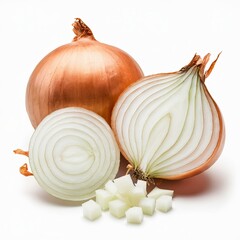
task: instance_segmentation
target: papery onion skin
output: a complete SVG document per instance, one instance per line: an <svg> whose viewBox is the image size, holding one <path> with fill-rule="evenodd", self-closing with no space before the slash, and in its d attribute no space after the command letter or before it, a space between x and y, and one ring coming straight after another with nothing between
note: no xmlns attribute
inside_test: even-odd
<svg viewBox="0 0 240 240"><path fill-rule="evenodd" d="M71 43L62 46L54 50L42 59L31 74L27 87L26 94L26 109L33 127L36 128L43 118L52 112L60 108L73 106L82 107L95 112L100 115L110 124L111 115L112 109L119 95L127 86L136 81L144 75L140 67L132 57L120 49L97 41L94 37L92 32L88 26L83 23L81 19L77 18L73 25L73 30L76 35Z"/></svg>
<svg viewBox="0 0 240 240"><path fill-rule="evenodd" d="M170 73L165 73L148 76L141 79L126 89L120 96L113 110L111 125L123 155L130 163L130 167L135 177L140 179L149 180L153 178L176 180L187 178L201 173L214 164L221 154L225 143L225 124L220 109L210 94L205 84L205 80L211 72L218 58L213 62L206 72L205 68L211 54L207 54L202 60L199 55L195 55L191 62L179 71ZM141 162L145 155L139 152L140 143L136 141L144 141L139 139L139 136L135 138L129 134L131 128L129 124L133 121L135 126L144 116L144 113L140 112L141 106L144 102L141 98L138 102L136 99L143 95L140 91L146 91L151 84L150 81L154 81L153 79L159 79L158 81L164 81L164 78L169 77L177 77L192 70L197 74L198 81L196 81L202 89L207 103L210 107L212 116L212 120L210 119L204 121L212 121L206 124L213 127L212 135L206 148L200 152L196 159L191 159L191 155L193 155L194 151L186 157L178 160L179 162L176 161L176 170L168 170L165 166L161 167L161 160L158 164L160 170L157 171L155 165L155 171L151 172L151 167L147 166L146 169L141 169ZM183 164L184 168L184 161L187 159L193 167L184 171L179 170L177 164ZM143 128L139 128L133 131L141 133L143 138ZM134 108L130 109L132 102L134 102ZM158 132L159 139L162 133ZM161 112L161 104L158 107ZM174 162L170 167L174 168ZM140 157L141 159L136 159L136 156ZM157 143L158 138L154 139ZM139 114L136 119L136 113ZM195 161L193 166L191 162ZM196 148L198 150L199 143ZM153 161L150 165L154 165ZM163 164L168 163L163 161ZM161 173L161 168L164 169ZM187 143L182 147L183 149ZM199 109L195 111L201 111ZM186 165L189 164L187 161Z"/></svg>

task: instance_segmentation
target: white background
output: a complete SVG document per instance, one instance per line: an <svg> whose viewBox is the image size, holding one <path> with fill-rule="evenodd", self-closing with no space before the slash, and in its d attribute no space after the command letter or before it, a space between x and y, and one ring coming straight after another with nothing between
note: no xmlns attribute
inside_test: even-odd
<svg viewBox="0 0 240 240"><path fill-rule="evenodd" d="M45 239L93 239L99 237L107 239L195 239L240 239L239 219L240 207L239 171L240 167L239 151L240 137L239 83L240 27L240 2L232 0L183 1L173 0L123 0L119 1L101 0L75 0L59 1L43 0L39 1L29 0L0 0L0 171L0 188L1 192L0 209L0 239ZM196 52L202 56L210 52L213 60L221 50L221 56L212 73L206 81L207 87L221 109L225 120L227 136L224 150L218 161L206 172L193 178L182 181L162 184L166 187L175 189L173 208L168 214L156 214L152 217L146 217L140 226L127 225L125 219L117 220L106 213L98 221L90 222L83 218L81 207L75 203L68 203L51 197L40 188L33 177L25 178L18 171L19 166L28 161L26 157L13 155L12 150L16 148L28 149L28 143L33 130L25 110L25 91L28 79L36 64L49 52L59 46L71 41L73 34L71 25L75 17L81 17L90 27L99 41L119 47L133 56L143 69L145 75L178 70L189 62Z"/></svg>

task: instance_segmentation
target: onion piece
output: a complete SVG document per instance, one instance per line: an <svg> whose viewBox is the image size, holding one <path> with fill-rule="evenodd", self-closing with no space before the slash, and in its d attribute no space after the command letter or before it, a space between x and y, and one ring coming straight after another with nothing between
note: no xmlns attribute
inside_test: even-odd
<svg viewBox="0 0 240 240"><path fill-rule="evenodd" d="M126 212L128 208L129 210L129 205L124 201L120 199L115 199L117 200L110 201L109 204L109 211L111 215L117 218L121 218L125 216L125 212Z"/></svg>
<svg viewBox="0 0 240 240"><path fill-rule="evenodd" d="M157 187L156 187L150 192L149 192L147 196L150 198L158 199L159 197L164 195L168 195L172 197L173 197L174 192L173 190L165 189L161 189Z"/></svg>
<svg viewBox="0 0 240 240"><path fill-rule="evenodd" d="M220 110L208 91L205 84L205 80L211 72L217 60L212 63L209 69L205 71L206 65L209 59L210 53L203 58L196 54L190 63L177 72L158 74L146 77L128 87L120 96L114 108L112 115L112 127L120 147L121 152L131 165L129 169L133 169L135 176L139 179L149 180L153 178L172 179L181 179L193 176L204 171L212 165L219 157L223 149L225 137L225 131L224 122Z"/></svg>
<svg viewBox="0 0 240 240"><path fill-rule="evenodd" d="M127 194L135 188L133 187L135 187L131 177L128 173L127 175L122 176L115 179L114 182L115 185L117 189L117 192L121 194Z"/></svg>
<svg viewBox="0 0 240 240"><path fill-rule="evenodd" d="M167 195L163 195L159 197L156 201L156 208L157 210L165 213L172 209L172 196Z"/></svg>
<svg viewBox="0 0 240 240"><path fill-rule="evenodd" d="M143 180L138 180L135 185L137 187L139 187L143 189L145 195L147 195L147 182Z"/></svg>
<svg viewBox="0 0 240 240"><path fill-rule="evenodd" d="M82 204L83 216L89 220L93 221L99 218L100 216L101 218L102 212L100 206L96 202L92 200L87 200L89 201L85 202Z"/></svg>
<svg viewBox="0 0 240 240"><path fill-rule="evenodd" d="M109 206L109 202L113 200L115 200L116 197L112 194L106 190L102 189L98 189L97 191L96 189L96 201L100 206L103 211L108 210Z"/></svg>
<svg viewBox="0 0 240 240"><path fill-rule="evenodd" d="M95 113L85 109L74 107L60 109L47 116L39 125L31 138L29 148L29 160L32 172L38 183L50 194L58 198L75 201L83 201L94 197L96 189L103 188L107 180L114 179L119 168L120 156L120 152L110 127L103 118Z"/></svg>
<svg viewBox="0 0 240 240"><path fill-rule="evenodd" d="M141 207L132 207L128 209L125 213L127 220L128 223L136 224L140 224L142 222L143 218L143 211Z"/></svg>
<svg viewBox="0 0 240 240"><path fill-rule="evenodd" d="M128 197L130 204L130 206L138 206L139 203L142 198L146 197L146 191L142 188L138 186L136 186L129 192Z"/></svg>
<svg viewBox="0 0 240 240"><path fill-rule="evenodd" d="M156 205L156 200L153 198L145 197L141 199L139 203L139 207L141 207L144 214L152 216L154 213Z"/></svg>
<svg viewBox="0 0 240 240"><path fill-rule="evenodd" d="M107 191L112 194L117 194L118 189L117 188L117 187L113 181L111 180L109 180L105 185L104 189Z"/></svg>

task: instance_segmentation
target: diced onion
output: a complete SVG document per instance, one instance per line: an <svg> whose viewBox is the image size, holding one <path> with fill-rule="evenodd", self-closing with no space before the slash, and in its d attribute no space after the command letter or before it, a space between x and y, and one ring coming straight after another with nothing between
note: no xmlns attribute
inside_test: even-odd
<svg viewBox="0 0 240 240"><path fill-rule="evenodd" d="M153 198L145 197L141 199L139 203L139 207L141 207L144 214L149 215L150 215L150 216L154 214L156 204L156 200Z"/></svg>
<svg viewBox="0 0 240 240"><path fill-rule="evenodd" d="M100 206L103 211L108 210L109 208L109 202L115 199L115 196L111 193L106 190L102 189L98 189L97 191L96 189L96 201Z"/></svg>
<svg viewBox="0 0 240 240"><path fill-rule="evenodd" d="M127 221L128 223L139 224L142 222L143 218L143 212L141 207L132 207L128 209L125 214L127 219Z"/></svg>
<svg viewBox="0 0 240 240"><path fill-rule="evenodd" d="M92 200L88 200L88 201L83 203L82 206L83 212L83 216L89 220L93 221L99 218L102 214L100 206L96 202Z"/></svg>
<svg viewBox="0 0 240 240"><path fill-rule="evenodd" d="M125 214L126 210L130 207L129 206L125 201L118 199L114 200L109 202L109 211L111 215L117 218L121 218L125 216Z"/></svg>
<svg viewBox="0 0 240 240"><path fill-rule="evenodd" d="M169 211L172 207L172 202L173 190L157 189L156 187L151 198L146 195L146 189L147 185L143 180L139 180L134 184L130 175L129 174L117 178L113 181L109 180L105 185L105 189L100 189L96 190L96 201L94 205L92 202L93 200L88 201L89 204L84 203L86 207L82 210L85 211L83 215L90 220L95 219L99 216L99 208L104 211L108 210L111 215L116 218L122 218L125 216L128 223L139 224L142 222L144 215L152 216L156 210L163 212ZM160 198L154 193L160 193ZM93 206L93 209L90 209L90 206ZM155 197L158 197L156 202Z"/></svg>
<svg viewBox="0 0 240 240"><path fill-rule="evenodd" d="M172 190L165 189L161 189L157 187L155 187L152 191L148 193L148 197L151 198L157 199L161 196L165 195L169 195L169 196L173 197L173 195L174 191Z"/></svg>
<svg viewBox="0 0 240 240"><path fill-rule="evenodd" d="M165 213L169 211L172 207L172 196L167 195L163 195L159 197L156 201L156 208L157 210Z"/></svg>

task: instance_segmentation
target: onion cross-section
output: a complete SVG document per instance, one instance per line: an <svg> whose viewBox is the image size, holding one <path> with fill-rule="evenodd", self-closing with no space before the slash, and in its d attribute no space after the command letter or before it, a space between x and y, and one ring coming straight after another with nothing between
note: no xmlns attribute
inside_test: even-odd
<svg viewBox="0 0 240 240"><path fill-rule="evenodd" d="M47 116L39 125L35 131L30 141L29 152L29 159L32 172L40 186L50 194L61 199L76 201L83 201L91 198L95 196L95 190L101 188L110 179L114 179L118 171L120 158L120 152L111 129L104 119L95 113L82 108L71 107L61 109L54 112Z"/></svg>

